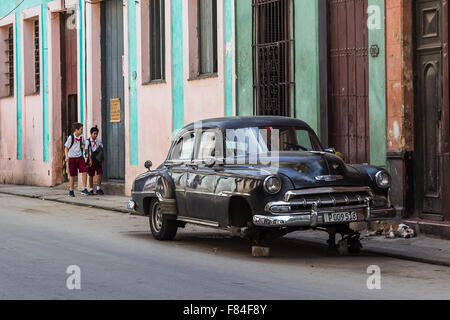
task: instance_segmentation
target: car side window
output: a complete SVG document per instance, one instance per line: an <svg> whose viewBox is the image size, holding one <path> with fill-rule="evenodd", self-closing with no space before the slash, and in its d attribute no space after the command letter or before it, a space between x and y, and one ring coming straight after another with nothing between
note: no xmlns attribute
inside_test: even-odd
<svg viewBox="0 0 450 320"><path fill-rule="evenodd" d="M172 153L171 160L191 160L193 155L195 139L195 134L192 132L190 132L180 138L176 144L174 148Z"/></svg>
<svg viewBox="0 0 450 320"><path fill-rule="evenodd" d="M202 133L199 150L198 154L197 159L202 160L206 159L209 157L215 157L216 153L216 135L214 131L206 131Z"/></svg>

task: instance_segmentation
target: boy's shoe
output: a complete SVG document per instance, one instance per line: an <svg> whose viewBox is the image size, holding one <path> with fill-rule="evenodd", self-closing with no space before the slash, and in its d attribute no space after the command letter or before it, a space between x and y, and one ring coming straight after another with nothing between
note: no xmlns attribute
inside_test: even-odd
<svg viewBox="0 0 450 320"><path fill-rule="evenodd" d="M86 196L89 195L89 191L88 193L87 189L84 189L81 193L81 194Z"/></svg>
<svg viewBox="0 0 450 320"><path fill-rule="evenodd" d="M94 195L94 191L92 190L90 190L88 194L89 196L93 196Z"/></svg>
<svg viewBox="0 0 450 320"><path fill-rule="evenodd" d="M69 192L69 196L71 197L75 197L74 191L72 190L70 191Z"/></svg>
<svg viewBox="0 0 450 320"><path fill-rule="evenodd" d="M98 189L97 191L97 195L104 195L104 193L102 189Z"/></svg>

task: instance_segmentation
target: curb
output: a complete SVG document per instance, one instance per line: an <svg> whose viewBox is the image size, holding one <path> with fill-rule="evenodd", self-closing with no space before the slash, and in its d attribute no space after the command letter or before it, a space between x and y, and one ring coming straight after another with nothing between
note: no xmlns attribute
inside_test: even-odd
<svg viewBox="0 0 450 320"><path fill-rule="evenodd" d="M80 206L99 209L129 214L139 216L144 216L136 212L131 212L128 210L118 208L104 207L106 206L88 204L64 200L54 199L47 199L43 196L19 194L11 192L0 190L0 194L4 194L28 198L45 200L46 201L51 201L60 203ZM363 247L362 252L390 257L405 260L442 266L450 267L450 262L435 259L416 257L418 256L411 256L383 251L374 249L364 249ZM312 243L323 247L327 247L322 241L305 238L295 238L296 240L300 240L304 242Z"/></svg>
<svg viewBox="0 0 450 320"><path fill-rule="evenodd" d="M397 253L386 251L374 249L367 249L363 247L361 250L361 252L382 256L417 262L448 267L450 267L450 261L429 258L425 258ZM299 240L311 244L319 245L320 246L326 248L327 246L322 240L306 238L297 237L293 239Z"/></svg>
<svg viewBox="0 0 450 320"><path fill-rule="evenodd" d="M130 210L120 209L121 208L108 207L100 205L91 204L76 202L68 200L52 199L45 198L45 196L33 195L27 195L11 192L0 190L0 194L4 194L21 197L29 198L34 199L38 199L48 201L56 202L64 204L68 204L73 205L85 207L105 210L112 211L129 214L130 213L133 215L141 216L142 215L136 212L130 212Z"/></svg>

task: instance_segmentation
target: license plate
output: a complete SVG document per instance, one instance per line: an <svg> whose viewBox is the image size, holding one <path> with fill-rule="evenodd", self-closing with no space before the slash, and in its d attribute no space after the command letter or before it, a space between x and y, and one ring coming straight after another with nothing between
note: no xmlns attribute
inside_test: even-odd
<svg viewBox="0 0 450 320"><path fill-rule="evenodd" d="M349 222L356 221L358 220L358 216L356 212L337 212L335 213L330 213L324 214L324 219L326 223L337 222Z"/></svg>

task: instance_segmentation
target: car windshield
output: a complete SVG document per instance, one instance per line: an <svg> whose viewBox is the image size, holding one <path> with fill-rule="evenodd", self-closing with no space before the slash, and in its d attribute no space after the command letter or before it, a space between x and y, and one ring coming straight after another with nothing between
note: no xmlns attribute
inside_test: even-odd
<svg viewBox="0 0 450 320"><path fill-rule="evenodd" d="M292 127L277 127L268 126L264 127L252 127L226 130L226 157L241 156L245 156L253 154L266 154L270 152L295 151L323 151L316 136L311 131L304 128Z"/></svg>

